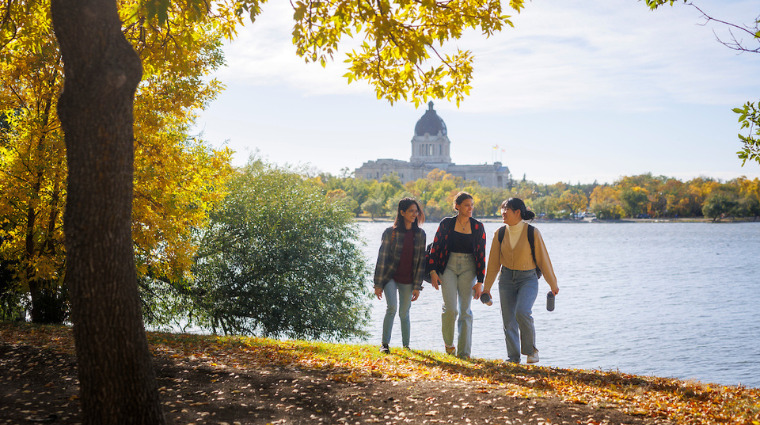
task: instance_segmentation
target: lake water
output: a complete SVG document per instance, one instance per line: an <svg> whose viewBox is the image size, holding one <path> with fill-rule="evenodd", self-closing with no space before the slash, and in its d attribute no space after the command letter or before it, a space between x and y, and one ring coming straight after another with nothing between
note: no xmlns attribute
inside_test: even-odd
<svg viewBox="0 0 760 425"><path fill-rule="evenodd" d="M560 290L553 313L545 310L545 295L550 288L543 278L539 280L539 296L533 310L541 365L568 368L615 370L627 373L687 379L730 385L760 386L760 325L756 299L760 294L760 223L536 223L544 238L557 275ZM473 300L474 329L472 356L491 359L507 359L499 307L498 287L495 283L493 290L494 304L489 307ZM412 306L411 348L444 350L440 331L441 295L427 283L419 299ZM366 243L365 253L374 268L382 232L390 223L360 223ZM386 301L373 298L370 342L379 344ZM396 317L390 347L401 347L400 326ZM426 223L424 227L430 243L438 223ZM486 222L489 250L491 235L501 224Z"/></svg>

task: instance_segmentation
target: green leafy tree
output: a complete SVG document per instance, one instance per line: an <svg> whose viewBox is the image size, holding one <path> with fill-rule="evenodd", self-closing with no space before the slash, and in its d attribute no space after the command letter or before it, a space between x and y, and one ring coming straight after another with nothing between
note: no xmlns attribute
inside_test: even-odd
<svg viewBox="0 0 760 425"><path fill-rule="evenodd" d="M432 222L440 220L447 215L448 208L442 208L440 204L434 199L430 199L425 203L424 210L426 217L426 221Z"/></svg>
<svg viewBox="0 0 760 425"><path fill-rule="evenodd" d="M666 205L664 214L671 217L683 217L689 215L688 201L689 197L688 189L688 185L676 179L668 179L662 186L662 197L664 198Z"/></svg>
<svg viewBox="0 0 760 425"><path fill-rule="evenodd" d="M571 189L564 191L560 197L559 201L564 208L570 212L572 218L575 218L580 211L584 211L588 205L588 200L584 192L578 189Z"/></svg>
<svg viewBox="0 0 760 425"><path fill-rule="evenodd" d="M374 197L365 201L361 206L363 210L370 214L372 221L377 217L382 216L386 210L386 203L384 199L379 197Z"/></svg>
<svg viewBox="0 0 760 425"><path fill-rule="evenodd" d="M753 197L744 197L739 200L736 206L733 210L734 215L737 217L751 217L756 218L760 216L760 201Z"/></svg>
<svg viewBox="0 0 760 425"><path fill-rule="evenodd" d="M499 217L501 216L500 207L502 202L507 199L507 190L505 189L483 187L483 186L476 185L469 188L469 190L477 200L477 214L480 216L492 216Z"/></svg>
<svg viewBox="0 0 760 425"><path fill-rule="evenodd" d="M731 215L733 211L739 204L736 198L736 195L725 190L718 190L712 192L705 201L702 211L705 217L711 218L713 222L720 221L724 216Z"/></svg>
<svg viewBox="0 0 760 425"><path fill-rule="evenodd" d="M334 190L340 190L344 192L348 198L352 199L352 212L358 217L363 211L361 205L369 198L371 181L360 178L355 178L346 176L334 177L328 174L322 174L321 178L325 185L325 189L329 191Z"/></svg>
<svg viewBox="0 0 760 425"><path fill-rule="evenodd" d="M648 193L645 189L638 186L628 188L624 188L620 193L620 199L626 215L630 217L635 217L647 213Z"/></svg>
<svg viewBox="0 0 760 425"><path fill-rule="evenodd" d="M613 187L605 185L595 187L590 197L590 208L592 212L594 212L598 219L620 219L624 212L619 199L620 192Z"/></svg>
<svg viewBox="0 0 760 425"><path fill-rule="evenodd" d="M734 108L733 111L739 115L739 121L741 129L747 129L747 135L739 134L738 136L743 145L742 149L736 153L742 161L742 165L745 165L747 160L754 161L760 163L760 102L756 103L752 102L748 102L740 108Z"/></svg>
<svg viewBox="0 0 760 425"><path fill-rule="evenodd" d="M369 293L366 289L368 272L360 246L359 232L352 213L343 203L331 201L320 188L294 172L272 168L258 162L251 162L236 174L230 183L229 194L219 209L212 214L210 227L205 231L194 269L195 281L191 283L189 293L194 302L193 318L201 325L217 332L309 339L339 339L363 334L362 328L368 318Z"/></svg>
<svg viewBox="0 0 760 425"><path fill-rule="evenodd" d="M349 197L347 193L342 189L335 189L327 192L327 198L332 202L338 202L343 203L345 208L353 213L358 207L357 201Z"/></svg>
<svg viewBox="0 0 760 425"><path fill-rule="evenodd" d="M540 216L550 218L554 216L554 212L553 203L549 197L543 196L544 197L528 198L522 198L526 203L534 212L536 216Z"/></svg>

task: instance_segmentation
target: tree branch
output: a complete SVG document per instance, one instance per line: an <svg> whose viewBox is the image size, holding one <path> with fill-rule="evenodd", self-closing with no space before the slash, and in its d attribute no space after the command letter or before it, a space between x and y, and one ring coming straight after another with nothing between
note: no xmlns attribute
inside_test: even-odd
<svg viewBox="0 0 760 425"><path fill-rule="evenodd" d="M742 41L737 39L732 29L737 29L750 35L753 39L757 39L760 41L756 35L760 29L760 17L756 18L754 31L751 27L742 26L718 19L714 18L706 13L698 6L690 2L688 4L696 9L702 16L706 20L705 25L711 21L727 26L732 41L730 42L723 41L718 35L714 33L718 42L731 49L737 51L755 53L760 53L760 44L757 48L753 49L744 46Z"/></svg>

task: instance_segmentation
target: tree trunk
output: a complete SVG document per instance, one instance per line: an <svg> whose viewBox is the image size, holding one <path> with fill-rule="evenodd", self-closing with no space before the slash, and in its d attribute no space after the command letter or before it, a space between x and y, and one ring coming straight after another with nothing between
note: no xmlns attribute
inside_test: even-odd
<svg viewBox="0 0 760 425"><path fill-rule="evenodd" d="M58 111L65 138L69 174L64 226L67 253L66 282L70 291L84 424L164 424L149 350L141 316L131 234L131 216L133 189L133 112L134 94L141 77L140 59L122 34L115 0L52 0L51 8L54 27L64 61L64 90L59 100Z"/></svg>

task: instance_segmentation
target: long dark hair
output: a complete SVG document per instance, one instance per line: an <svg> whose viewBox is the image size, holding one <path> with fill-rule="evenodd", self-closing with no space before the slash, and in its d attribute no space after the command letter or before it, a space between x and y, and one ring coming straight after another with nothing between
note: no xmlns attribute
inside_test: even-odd
<svg viewBox="0 0 760 425"><path fill-rule="evenodd" d="M523 200L514 197L510 198L502 203L501 208L502 210L509 209L517 211L519 210L521 214L521 218L524 220L531 220L535 218L535 212L528 210Z"/></svg>
<svg viewBox="0 0 760 425"><path fill-rule="evenodd" d="M413 205L417 205L418 213L416 220L412 224L412 228L415 229L424 224L425 219L425 215L418 201L413 198L407 197L401 199L398 204L397 215L394 222L393 227L399 229L397 228L405 229L404 223L404 219L401 212L403 212Z"/></svg>

